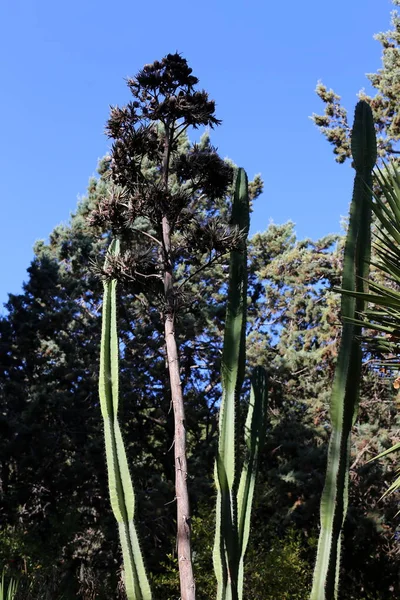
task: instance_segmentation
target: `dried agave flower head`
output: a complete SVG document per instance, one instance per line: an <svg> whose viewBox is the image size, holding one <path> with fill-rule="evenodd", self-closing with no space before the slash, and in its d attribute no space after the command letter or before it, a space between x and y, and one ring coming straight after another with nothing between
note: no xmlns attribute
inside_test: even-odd
<svg viewBox="0 0 400 600"><path fill-rule="evenodd" d="M112 106L106 128L107 135L114 140L112 151L111 170L113 179L116 184L130 188L143 182L143 160L149 160L162 166L159 171L160 181L170 167L166 164L177 150L179 137L189 127L207 126L212 128L221 123L215 116L215 103L204 90L200 91L193 89L198 82L187 62L179 53L166 55L162 60L145 66L134 78L128 80L128 85L135 99L124 107ZM195 146L185 172L192 172L197 168L196 176L208 174L205 183L208 192L220 194L224 178L217 178L217 171L225 166L213 148L203 153ZM212 187L212 184L219 185L219 189ZM168 150L165 156L165 149L167 144Z"/></svg>

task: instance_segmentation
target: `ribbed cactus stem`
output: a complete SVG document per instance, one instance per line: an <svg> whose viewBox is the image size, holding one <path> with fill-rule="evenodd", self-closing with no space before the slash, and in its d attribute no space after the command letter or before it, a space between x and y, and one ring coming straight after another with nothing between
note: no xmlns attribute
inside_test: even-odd
<svg viewBox="0 0 400 600"><path fill-rule="evenodd" d="M224 343L222 359L222 399L220 408L218 453L215 468L215 479L217 488L216 531L214 547L214 567L218 585L217 600L240 600L242 596L243 580L243 558L246 550L249 532L251 508L258 457L265 429L266 395L265 373L259 368L253 379L245 436L248 452L239 483L238 430L238 417L239 401L244 377L247 291L247 261L246 240L249 228L249 213L248 182L245 170L239 169L237 176L232 209L232 224L242 232L241 246L231 251Z"/></svg>
<svg viewBox="0 0 400 600"><path fill-rule="evenodd" d="M356 299L348 295L341 295L341 312L343 327L332 393L330 410L332 429L328 452L326 480L322 496L320 513L321 527L311 595L311 600L336 600L338 595L341 537L342 529L347 510L351 428L357 416L359 387L362 360L360 342L361 326L353 322L356 316L364 307L364 300L360 297ZM367 102L361 101L356 106L351 146L356 171L353 194L350 210L350 217L344 253L342 287L347 291L365 293L368 275L371 244L372 171L377 157L375 130L371 110Z"/></svg>
<svg viewBox="0 0 400 600"><path fill-rule="evenodd" d="M104 281L104 290L102 316L102 330L100 360L99 391L101 410L104 423L107 468L110 498L112 509L118 524L119 533L123 556L125 585L128 600L151 600L152 596L145 569L134 521L135 498L124 445L118 420L119 370L119 352L117 330L117 317L116 280ZM114 240L110 246L106 260L111 255L119 254L119 242Z"/></svg>
<svg viewBox="0 0 400 600"><path fill-rule="evenodd" d="M244 560L249 538L252 506L260 453L264 444L267 422L267 378L265 370L257 366L252 373L250 398L244 433L245 443L247 451L242 470L237 497L238 513L238 540L239 548L238 553L239 557L238 580L238 598L241 600L243 596Z"/></svg>

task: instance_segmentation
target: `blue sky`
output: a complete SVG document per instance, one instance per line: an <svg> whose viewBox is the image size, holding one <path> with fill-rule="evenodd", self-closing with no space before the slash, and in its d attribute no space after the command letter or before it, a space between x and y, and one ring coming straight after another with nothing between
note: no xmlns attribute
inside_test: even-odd
<svg viewBox="0 0 400 600"><path fill-rule="evenodd" d="M32 257L32 246L37 239L46 239L55 225L68 220L96 167L98 158L105 154L110 144L103 132L110 104L124 104L130 97L123 78L133 75L145 64L174 51L182 52L202 85L217 102L217 116L224 121L211 138L223 156L228 156L246 169L250 177L260 171L265 181L265 192L256 203L251 231L264 230L272 219L276 223L294 220L298 237L317 237L340 230L341 216L347 214L352 184L351 167L336 164L330 146L307 117L323 106L313 91L319 79L339 93L352 114L359 89L369 86L364 74L380 68L381 47L372 34L389 29L391 0L337 0L333 3L318 0L275 2L264 0L204 0L200 3L181 0L142 2L130 0L71 0L67 3L44 0L2 0L0 7L1 147L0 212L0 304L6 301L8 292L19 293Z"/></svg>

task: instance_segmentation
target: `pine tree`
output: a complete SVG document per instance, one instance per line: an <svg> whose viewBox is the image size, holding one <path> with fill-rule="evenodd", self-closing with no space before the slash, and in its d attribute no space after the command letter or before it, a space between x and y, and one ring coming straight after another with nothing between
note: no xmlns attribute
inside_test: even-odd
<svg viewBox="0 0 400 600"><path fill-rule="evenodd" d="M98 242L87 224L87 216L106 193L108 183L102 178L90 182L88 198L83 200L68 226L56 228L47 244L39 243L23 294L9 297L9 315L1 321L1 402L7 434L1 439L2 519L12 527L12 537L24 543L13 555L2 546L3 558L21 560L24 552L31 566L57 563L59 591L66 585L62 574L70 573L71 581L79 571L96 582L99 597L114 595L115 583L110 578L118 546L109 508L96 383L101 289L91 264L106 245L106 240ZM338 299L331 286L340 284L341 246L334 236L316 242L295 240L292 224L270 226L265 233L254 236L249 245L250 264L248 353L250 365L265 364L271 376L271 425L261 468L252 545L257 557L270 539L279 539L292 524L305 534L305 553L316 531L319 499L324 473L324 447L328 434L328 400L338 340ZM120 299L119 327L122 340L122 390L124 433L138 490L140 525L152 573L161 579L166 553L173 551L173 464L170 451L174 433L159 311L150 312L142 300L124 291ZM377 591L384 572L388 588L398 570L395 551L395 500L377 503L385 488L380 464L365 465L366 460L390 442L390 432L399 427L396 407L387 380L370 370L363 385L360 422L354 437L351 505L348 524L352 545L344 548L344 557L351 555L343 585L345 596L363 588ZM188 425L189 462L194 513L204 506L212 512L212 469L216 428L215 408L219 398L219 365L225 307L223 289L227 267L222 263L191 280L191 293L196 299L189 311L181 314L177 325ZM61 334L68 323L68 337ZM314 553L309 551L310 566ZM70 596L76 597L76 586Z"/></svg>
<svg viewBox="0 0 400 600"><path fill-rule="evenodd" d="M87 195L67 225L55 228L48 243L38 243L23 294L9 296L8 315L0 320L0 394L2 435L0 446L2 536L0 540L0 557L5 561L15 559L38 579L53 576L52 598L65 591L71 581L70 598L89 597L89 589L100 598L116 597L116 583L111 577L118 554L114 524L109 507L97 390L101 287L97 272L101 269L111 227L88 227L88 216L106 206L120 188L110 181L111 164L109 156L99 164L100 178L91 180ZM319 502L325 467L325 447L329 432L328 403L339 335L338 297L331 287L340 285L342 238L333 235L317 241L295 239L293 223L271 227L249 240L248 345L249 368L259 363L268 369L271 381L271 424L262 461L250 552L258 571L249 571L248 585L260 588L260 576L267 578L263 557L271 556L270 550L293 526L302 534L302 558L312 567ZM120 286L119 319L124 436L139 497L139 523L151 571L156 581L158 599L177 594L177 582L164 563L168 552L176 560L174 537L174 465L171 453L174 431L162 312L151 287L144 289L144 280L133 282L126 268L119 270L126 283ZM216 436L216 415L220 394L220 357L224 325L227 261L222 257L201 271L203 256L191 264L180 235L176 235L176 287L186 282L175 327L186 415L191 504L198 524L212 533L213 483L211 478ZM394 515L398 507L393 497L378 503L386 485L380 464L365 465L367 460L390 443L391 434L399 428L398 413L390 384L383 375L366 363L358 426L354 433L351 496L344 556L343 598L387 598L397 594L396 574L399 570ZM201 218L200 225L209 224L207 244L229 224L229 195L214 202L205 194L190 196ZM215 589L202 559L207 551L198 541L195 562L206 590ZM195 147L182 135L176 153L213 152L207 136ZM146 221L136 220L141 249L148 250L144 233L156 233ZM254 200L259 194L263 183L257 177L249 187ZM188 242L199 236L200 226L186 234ZM199 589L197 599L212 597ZM150 178L150 160L144 169Z"/></svg>
<svg viewBox="0 0 400 600"><path fill-rule="evenodd" d="M398 74L400 67L400 16L395 9L391 16L392 29L386 32L381 32L375 35L375 39L380 42L382 49L382 68L376 73L367 74L368 81L377 92L372 97L362 91L357 95L360 99L365 100L370 104L377 131L378 152L380 157L395 156L400 152L398 144L400 137L400 84L398 80ZM351 156L350 145L350 127L348 123L347 110L340 104L340 96L320 82L317 86L316 92L325 105L324 115L313 114L312 119L332 146L337 162L342 163ZM400 6L399 0L391 0L395 6Z"/></svg>
<svg viewBox="0 0 400 600"><path fill-rule="evenodd" d="M325 453L330 429L328 408L340 333L338 296L331 288L340 286L342 265L343 238L332 235L317 241L295 239L292 223L281 226L272 225L264 234L253 236L249 251L260 292L257 301L260 309L249 335L249 355L269 369L271 382L272 424L261 474L265 479L260 485L267 499L256 510L254 530L261 532L257 543L263 548L268 538L264 528L267 522L272 538L281 536L290 523L295 523L305 535L305 541L313 539L317 530L318 510L326 463ZM359 421L353 435L351 470L351 496L343 556L344 571L341 592L344 598L371 594L371 598L377 597L378 591L398 590L396 575L399 566L397 557L396 521L391 521L397 509L395 500L379 503L384 478L382 468L365 464L367 460L386 446L397 430L400 421L390 382L367 361L363 371ZM381 583L377 585L379 570L381 574ZM366 538L372 545L366 550Z"/></svg>
<svg viewBox="0 0 400 600"><path fill-rule="evenodd" d="M55 228L47 244L40 242L35 246L35 255L23 293L9 298L7 315L1 322L0 400L6 416L4 422L10 435L1 452L5 523L9 524L14 540L24 528L28 533L19 549L36 564L50 564L58 556L60 571L91 573L105 597L110 595L113 583L104 572L111 571L117 544L108 504L99 409L96 386L100 324L101 285L97 272L108 243L88 222L88 217L109 199L113 186L110 182L110 161L108 157L99 164L100 179L90 180L87 198L80 203L69 225ZM174 435L169 383L164 346L162 316L158 306L154 307L144 294L123 285L120 296L119 325L122 353L121 368L124 435L128 442L133 472L139 493L139 512L145 547L153 574L162 570L162 561L173 546L173 461L171 457ZM211 493L217 406L219 398L219 365L225 307L225 298L221 287L227 275L227 258L223 265L216 264L188 279L199 267L177 273L177 286L184 281L192 302L181 309L176 327L181 362L182 386L186 401L189 459L193 467L191 482L192 499L196 509L197 499ZM197 211L211 225L219 217L221 231L228 227L229 204L224 200L213 209L205 196L197 199ZM252 197L258 196L262 182L257 178L249 184ZM29 455L31 448L42 448L41 454L21 463L21 453ZM207 135L197 146L199 151L210 152L212 147ZM178 147L187 153L193 148L185 136ZM17 507L29 499L25 512L19 515ZM35 541L40 537L54 542L38 546ZM45 456L46 460L39 469L35 463ZM65 528L61 527L60 513L65 515ZM46 513L36 509L46 505Z"/></svg>

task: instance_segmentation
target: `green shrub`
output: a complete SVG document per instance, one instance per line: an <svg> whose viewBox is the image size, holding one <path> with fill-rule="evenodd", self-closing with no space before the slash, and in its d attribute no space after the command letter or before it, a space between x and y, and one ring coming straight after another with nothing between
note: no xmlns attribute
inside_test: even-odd
<svg viewBox="0 0 400 600"><path fill-rule="evenodd" d="M271 544L255 543L250 535L249 548L245 558L245 573L243 597L247 600L307 600L312 580L312 567L305 558L301 535L293 529L288 529L282 537L265 532L262 539L271 540ZM212 551L215 521L215 515L210 513L209 509L201 509L199 516L193 518L193 558L196 582L196 600L216 600L216 583L212 561ZM177 557L171 553L163 566L165 571L153 579L153 586L155 597L159 600L179 600L179 577L177 571Z"/></svg>

